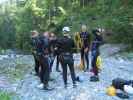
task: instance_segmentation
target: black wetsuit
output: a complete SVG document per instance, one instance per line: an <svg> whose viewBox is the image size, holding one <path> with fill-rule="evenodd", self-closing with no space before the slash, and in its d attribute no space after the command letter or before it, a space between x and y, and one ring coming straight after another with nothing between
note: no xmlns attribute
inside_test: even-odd
<svg viewBox="0 0 133 100"><path fill-rule="evenodd" d="M33 57L34 55L35 67L35 71L38 76L39 76L39 71L40 63L38 53L38 46L39 40L39 36L32 38L32 43L31 43L33 48L32 51Z"/></svg>
<svg viewBox="0 0 133 100"><path fill-rule="evenodd" d="M120 78L117 78L112 81L112 86L113 86L117 89L119 89L123 91L124 91L124 85L133 85L133 81L131 80L128 81Z"/></svg>
<svg viewBox="0 0 133 100"><path fill-rule="evenodd" d="M97 35L96 32L98 31L95 30L93 31L94 39L92 43L92 49L91 47L92 55L92 69L94 74L97 75L98 75L98 67L96 65L97 58L100 54L100 52L99 48L102 43L103 45L103 39L101 35Z"/></svg>
<svg viewBox="0 0 133 100"><path fill-rule="evenodd" d="M71 76L73 83L74 85L76 80L76 79L74 67L73 51L73 49L75 45L74 46L74 41L70 38L66 36L63 37L57 40L57 48L59 49L57 49L59 53L59 60L61 63L63 71L63 78L65 86L67 85L67 66L68 66L70 70Z"/></svg>
<svg viewBox="0 0 133 100"><path fill-rule="evenodd" d="M81 58L83 61L84 70L85 70L85 66L84 61L85 63L84 58L85 58L87 66L86 69L89 69L89 50L87 52L83 51L87 48L89 49L90 48L90 44L91 38L90 34L87 32L82 32L81 31L80 36L82 42L81 53Z"/></svg>
<svg viewBox="0 0 133 100"><path fill-rule="evenodd" d="M59 53L53 49L57 48L56 47L56 39L57 41L56 37L55 39L50 40L50 56L51 60L50 67L50 71L52 71L52 67L56 56L57 56L56 67L56 71L59 71Z"/></svg>
<svg viewBox="0 0 133 100"><path fill-rule="evenodd" d="M43 86L46 86L47 88L48 84L50 71L49 67L50 69L50 65L49 54L48 56L49 52L49 42L48 38L47 38L43 36L42 35L39 39L38 48L38 52L41 68L40 74L40 78L41 82L45 85Z"/></svg>

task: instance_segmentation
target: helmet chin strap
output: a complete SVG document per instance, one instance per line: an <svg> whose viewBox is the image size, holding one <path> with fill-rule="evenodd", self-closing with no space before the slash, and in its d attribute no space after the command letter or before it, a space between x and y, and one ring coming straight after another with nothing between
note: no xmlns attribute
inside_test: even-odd
<svg viewBox="0 0 133 100"><path fill-rule="evenodd" d="M82 30L82 32L86 32L88 30Z"/></svg>
<svg viewBox="0 0 133 100"><path fill-rule="evenodd" d="M68 33L64 33L64 36L69 36L69 34Z"/></svg>
<svg viewBox="0 0 133 100"><path fill-rule="evenodd" d="M65 36L70 38L70 35L68 33L64 33L64 37Z"/></svg>

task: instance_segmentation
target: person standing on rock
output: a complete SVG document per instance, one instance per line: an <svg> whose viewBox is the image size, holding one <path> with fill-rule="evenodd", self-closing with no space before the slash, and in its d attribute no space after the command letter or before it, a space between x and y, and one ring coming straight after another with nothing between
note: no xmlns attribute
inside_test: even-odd
<svg viewBox="0 0 133 100"><path fill-rule="evenodd" d="M92 65L91 63L92 67L91 71L92 71L94 75L90 77L92 78L89 80L94 81L99 81L99 77L98 72L99 74L99 69L97 63L98 58L100 55L100 50L99 49L101 44L103 44L103 40L101 32L97 29L95 30L93 30L94 40L92 42L91 53L92 51L92 63L91 61Z"/></svg>
<svg viewBox="0 0 133 100"><path fill-rule="evenodd" d="M70 70L71 76L73 83L74 88L76 85L76 77L74 67L73 51L74 47L75 49L74 41L70 36L69 34L70 30L70 28L68 27L64 27L63 30L64 35L63 37L58 39L57 42L57 49L60 54L59 55L59 60L61 64L63 71L63 81L64 79L65 88L67 88L67 66L68 66Z"/></svg>
<svg viewBox="0 0 133 100"><path fill-rule="evenodd" d="M39 53L38 46L39 37L39 33L35 30L33 31L31 31L31 41L32 49L32 53L34 58L35 64L35 75L39 76L39 71L40 65L38 53Z"/></svg>
<svg viewBox="0 0 133 100"><path fill-rule="evenodd" d="M50 33L50 39L49 37L50 45L50 56L51 60L50 67L50 71L52 71L52 67L55 59L57 55L56 67L56 71L59 72L60 72L59 67L59 57L58 52L54 52L56 51L54 50L56 46L56 42L57 38L54 33Z"/></svg>
<svg viewBox="0 0 133 100"><path fill-rule="evenodd" d="M42 88L46 90L51 90L48 85L49 78L50 74L50 62L49 58L50 60L49 55L49 34L50 33L46 32L41 36L40 36L38 45L39 53L39 57L41 68L40 75L40 79L42 84L39 85L38 88Z"/></svg>
<svg viewBox="0 0 133 100"><path fill-rule="evenodd" d="M81 42L81 69L84 69L82 70L87 71L89 68L89 52L91 41L91 36L87 31L87 26L86 25L82 25L81 28L80 36ZM86 69L85 66L85 60L86 62Z"/></svg>

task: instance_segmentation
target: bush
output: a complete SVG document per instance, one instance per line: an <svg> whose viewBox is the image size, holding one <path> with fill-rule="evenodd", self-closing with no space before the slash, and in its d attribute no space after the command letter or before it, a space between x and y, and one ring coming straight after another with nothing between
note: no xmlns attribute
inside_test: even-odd
<svg viewBox="0 0 133 100"><path fill-rule="evenodd" d="M9 94L5 92L0 92L0 100L11 100L11 98L10 94Z"/></svg>
<svg viewBox="0 0 133 100"><path fill-rule="evenodd" d="M112 38L114 42L119 43L127 44L129 47L129 48L133 48L133 43L132 45L133 41L133 32L132 34L133 30L133 26L129 24L121 24L119 25L115 25L113 30L114 32L114 34Z"/></svg>

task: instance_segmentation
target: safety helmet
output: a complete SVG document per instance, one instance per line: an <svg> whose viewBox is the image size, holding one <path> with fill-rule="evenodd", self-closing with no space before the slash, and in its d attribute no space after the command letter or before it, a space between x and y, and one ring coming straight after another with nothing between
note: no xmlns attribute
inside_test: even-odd
<svg viewBox="0 0 133 100"><path fill-rule="evenodd" d="M31 37L35 37L39 35L39 32L37 30L33 30L32 32L31 30Z"/></svg>
<svg viewBox="0 0 133 100"><path fill-rule="evenodd" d="M66 26L67 27L65 27L61 30L64 32L70 32L70 28Z"/></svg>
<svg viewBox="0 0 133 100"><path fill-rule="evenodd" d="M83 31L87 31L87 27L84 23L81 27L82 32Z"/></svg>
<svg viewBox="0 0 133 100"><path fill-rule="evenodd" d="M109 86L111 87L108 87L106 91L107 95L112 96L116 96L116 90L113 86Z"/></svg>

